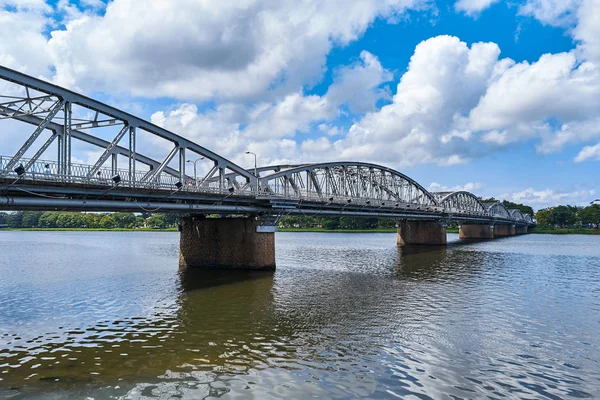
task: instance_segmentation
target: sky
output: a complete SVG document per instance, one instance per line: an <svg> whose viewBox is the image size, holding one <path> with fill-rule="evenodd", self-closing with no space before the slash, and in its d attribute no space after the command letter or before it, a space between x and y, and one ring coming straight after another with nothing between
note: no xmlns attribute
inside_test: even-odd
<svg viewBox="0 0 600 400"><path fill-rule="evenodd" d="M433 191L465 189L485 198L492 197L528 204L537 209L559 204L585 205L600 197L600 0L591 0L299 0L111 0L0 0L0 64L82 93L132 113L168 129L251 169L255 160L244 151L256 152L259 165L333 161L371 162L395 168ZM17 130L0 131L0 150L9 152L18 149L26 137ZM93 164L99 153L74 147L74 161Z"/></svg>

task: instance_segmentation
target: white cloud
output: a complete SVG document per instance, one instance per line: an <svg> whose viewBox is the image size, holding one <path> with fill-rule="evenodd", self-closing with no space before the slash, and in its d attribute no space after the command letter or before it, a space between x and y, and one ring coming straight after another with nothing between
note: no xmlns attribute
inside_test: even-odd
<svg viewBox="0 0 600 400"><path fill-rule="evenodd" d="M600 70L595 64L586 62L579 65L574 53L561 53L557 54L545 54L535 63L524 62L513 65L501 74L493 77L489 87L479 103L470 113L471 127L476 130L506 129L525 123L539 123L552 117L562 121L586 120L596 115L600 101Z"/></svg>
<svg viewBox="0 0 600 400"><path fill-rule="evenodd" d="M492 5L498 2L500 0L458 0L455 4L455 8L457 11L461 11L468 15L472 15L477 14L488 8Z"/></svg>
<svg viewBox="0 0 600 400"><path fill-rule="evenodd" d="M580 42L578 48L584 58L588 60L592 60L596 62L600 62L600 2L596 0L584 0L577 13L578 19L578 23L573 32L574 38Z"/></svg>
<svg viewBox="0 0 600 400"><path fill-rule="evenodd" d="M499 197L518 203L530 204L536 208L542 208L559 204L582 205L587 205L593 198L596 192L590 189L578 189L570 191L566 190L556 190L552 189L536 190L532 188L529 188L522 191L506 194Z"/></svg>
<svg viewBox="0 0 600 400"><path fill-rule="evenodd" d="M264 98L267 92L285 94L297 91L306 84L316 83L324 71L326 56L334 45L343 45L358 39L377 17L389 18L403 13L406 9L423 7L427 0L393 0L348 2L341 14L338 0L307 0L300 3L292 0L245 0L236 2L211 0L201 2L190 0L171 2L152 0L148 7L139 7L139 2L132 0L115 0L107 6L104 15L85 15L68 23L65 30L55 30L49 43L56 67L55 82L84 90L124 91L139 96L167 96L187 100Z"/></svg>
<svg viewBox="0 0 600 400"><path fill-rule="evenodd" d="M576 22L576 11L583 0L527 0L525 4L520 7L519 12L522 15L532 16L544 24L555 26L570 26Z"/></svg>
<svg viewBox="0 0 600 400"><path fill-rule="evenodd" d="M369 113L351 127L346 138L335 143L336 149L344 159L367 159L395 165L408 165L431 162L447 165L466 162L479 149L469 140L470 132L465 131L469 111L476 105L486 89L488 80L494 72L500 50L495 43L474 43L470 48L456 37L438 36L422 42L416 47L407 71L401 78L391 104L385 106L376 112Z"/></svg>
<svg viewBox="0 0 600 400"><path fill-rule="evenodd" d="M301 143L293 142L297 151L291 152L290 140L280 140L285 137L294 137L297 132L312 132L317 124L319 132L324 133L328 136L340 135L340 129L327 123L337 118L340 107L347 106L356 112L374 107L375 102L386 94L379 87L391 78L391 73L382 67L377 58L363 50L358 61L350 66L339 68L329 89L323 96L313 95L305 95L301 92L290 93L277 102L261 102L249 107L233 103L222 104L213 109L200 113L197 106L190 104L182 104L176 109L169 112L157 112L151 116L152 122L185 136L199 143L210 143L211 149L225 156L235 157L251 146L260 154L262 163L285 162L298 162L332 157L332 145L327 138L309 139Z"/></svg>
<svg viewBox="0 0 600 400"><path fill-rule="evenodd" d="M431 192L444 192L465 191L470 192L475 194L479 190L483 187L483 184L479 182L469 182L463 185L458 185L450 187L440 184L436 182L432 182L427 189Z"/></svg>
<svg viewBox="0 0 600 400"><path fill-rule="evenodd" d="M592 146L585 146L578 154L573 161L580 162L588 160L599 160L600 162L600 143L597 144Z"/></svg>
<svg viewBox="0 0 600 400"><path fill-rule="evenodd" d="M575 53L546 54L534 63L516 63L509 59L499 59L500 50L495 43L475 43L470 47L456 37L440 36L421 42L416 48L407 71L401 78L391 103L358 119L345 133L334 125L342 106L352 106L356 98L368 99L359 110L369 110L385 93L380 87L391 75L372 54L363 51L359 62L339 69L334 82L324 96L307 96L300 92L290 93L277 102L263 102L250 107L231 104L221 105L201 116L193 106L184 105L168 114L157 113L152 120L177 132L181 132L200 143L210 143L218 151L233 156L251 144L268 149L269 159L296 162L303 160L341 159L370 161L395 167L425 163L436 163L443 166L462 164L505 146L521 141L536 140L538 153L549 153L561 150L565 144L585 142L600 136L600 125L596 116L600 103L600 72L593 62L578 62ZM296 154L288 153L290 143L286 142L285 155L278 150L281 137L294 138L297 132L309 133L311 138L304 144L296 142ZM219 135L220 140L214 141L214 135ZM321 140L315 134L324 136Z"/></svg>
<svg viewBox="0 0 600 400"><path fill-rule="evenodd" d="M48 75L51 62L50 55L47 49L47 40L41 33L50 22L45 13L47 5L40 1L16 1L4 2L0 1L0 65L15 69L35 76ZM1 9L3 5L16 7L16 11L9 11Z"/></svg>

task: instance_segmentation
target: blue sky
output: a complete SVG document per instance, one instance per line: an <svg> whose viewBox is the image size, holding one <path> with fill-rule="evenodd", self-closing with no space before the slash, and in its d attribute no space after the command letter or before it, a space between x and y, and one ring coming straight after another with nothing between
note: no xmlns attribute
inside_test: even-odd
<svg viewBox="0 0 600 400"><path fill-rule="evenodd" d="M467 188L477 194L527 203L539 208L561 203L585 204L600 196L600 49L600 3L594 0L366 0L341 4L336 0L274 1L245 0L236 2L182 0L176 3L151 0L143 7L133 0L81 1L0 0L0 63L84 93L146 118L248 167L253 161L243 154L248 149L257 153L261 164L349 160L373 162L396 168L432 190ZM75 160L92 164L96 153L75 148ZM11 136L0 137L1 146L9 151L18 143ZM162 154L159 148L148 147L149 156Z"/></svg>

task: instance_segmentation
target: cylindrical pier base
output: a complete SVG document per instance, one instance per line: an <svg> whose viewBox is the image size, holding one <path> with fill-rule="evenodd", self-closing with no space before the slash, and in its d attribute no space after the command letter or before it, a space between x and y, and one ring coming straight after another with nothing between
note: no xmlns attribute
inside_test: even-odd
<svg viewBox="0 0 600 400"><path fill-rule="evenodd" d="M447 243L446 236L446 226L440 222L434 221L413 221L403 220L398 224L397 233L397 241L398 245L444 245Z"/></svg>
<svg viewBox="0 0 600 400"><path fill-rule="evenodd" d="M488 224L462 224L459 229L459 239L494 239L494 227Z"/></svg>
<svg viewBox="0 0 600 400"><path fill-rule="evenodd" d="M528 227L526 226L516 226L515 229L515 233L516 235L527 234L528 232Z"/></svg>
<svg viewBox="0 0 600 400"><path fill-rule="evenodd" d="M274 232L256 232L260 222L253 218L231 218L207 219L200 217L183 217L180 222L180 266L196 268L223 268L275 270L275 242Z"/></svg>
<svg viewBox="0 0 600 400"><path fill-rule="evenodd" d="M496 224L494 227L494 236L497 237L501 237L514 236L515 234L515 227L514 225L502 224Z"/></svg>

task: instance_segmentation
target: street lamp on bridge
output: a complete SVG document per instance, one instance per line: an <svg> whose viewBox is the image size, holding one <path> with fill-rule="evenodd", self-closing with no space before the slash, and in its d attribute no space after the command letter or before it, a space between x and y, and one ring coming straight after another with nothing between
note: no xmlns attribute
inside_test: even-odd
<svg viewBox="0 0 600 400"><path fill-rule="evenodd" d="M257 164L257 156L255 153L248 151L246 151L245 154L252 154L254 157L254 175L256 178L256 193L258 193L259 186L258 183Z"/></svg>
<svg viewBox="0 0 600 400"><path fill-rule="evenodd" d="M201 160L205 159L205 157L200 157L193 161L191 160L186 160L187 163L193 163L194 167L194 181L197 186L197 172L196 163Z"/></svg>

